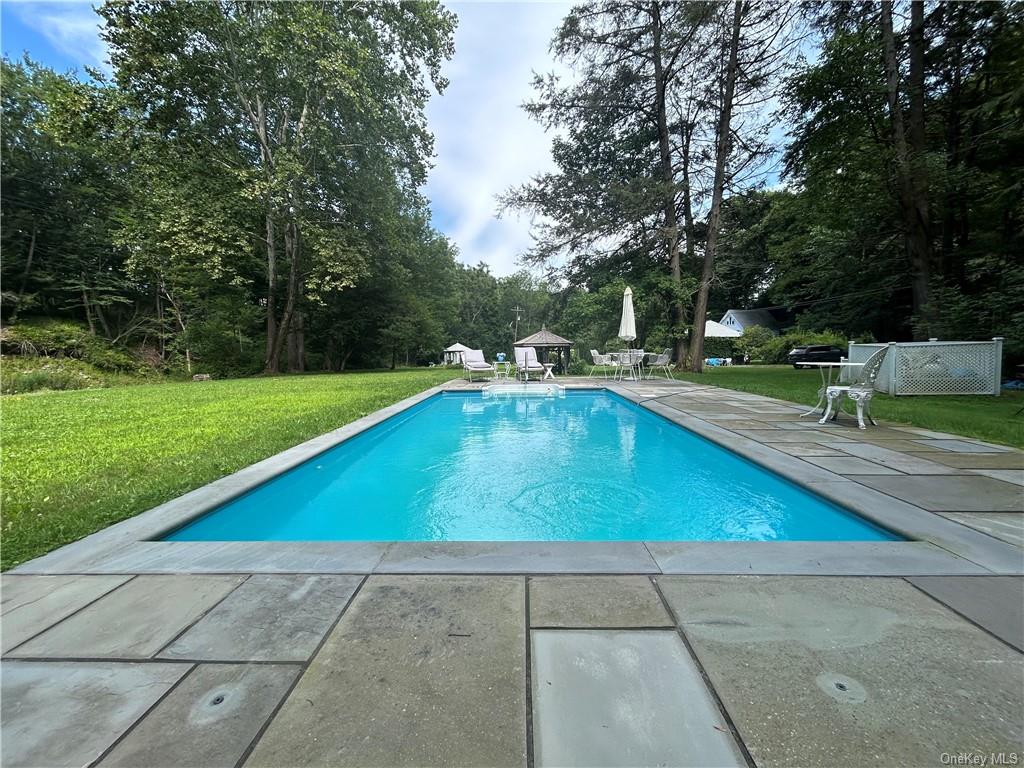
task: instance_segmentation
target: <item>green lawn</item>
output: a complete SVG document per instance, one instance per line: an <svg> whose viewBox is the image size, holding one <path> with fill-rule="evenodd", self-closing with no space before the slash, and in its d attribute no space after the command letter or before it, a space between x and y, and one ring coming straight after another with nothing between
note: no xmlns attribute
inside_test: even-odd
<svg viewBox="0 0 1024 768"><path fill-rule="evenodd" d="M997 443L1024 447L1024 413L1017 414L1024 406L1024 393L1005 391L999 396L917 396L891 397L878 393L872 400L872 412L878 418L908 424L918 427L967 436ZM797 370L789 366L733 366L707 369L703 374L675 374L682 379L813 405L816 401L820 380L819 371L812 369ZM851 412L851 405L848 401L845 407Z"/></svg>
<svg viewBox="0 0 1024 768"><path fill-rule="evenodd" d="M295 376L165 384L8 396L0 399L2 414L2 541L0 567L4 570L181 494L462 373L443 369L423 369L393 372Z"/></svg>

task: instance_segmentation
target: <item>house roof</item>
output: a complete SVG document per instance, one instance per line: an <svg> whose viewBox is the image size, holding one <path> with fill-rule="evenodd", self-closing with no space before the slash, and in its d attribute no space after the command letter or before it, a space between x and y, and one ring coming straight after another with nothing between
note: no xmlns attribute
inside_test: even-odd
<svg viewBox="0 0 1024 768"><path fill-rule="evenodd" d="M707 320L705 324L705 338L734 338L739 337L743 334L739 330L725 326L712 320Z"/></svg>
<svg viewBox="0 0 1024 768"><path fill-rule="evenodd" d="M750 309L746 310L738 309L728 309L720 322L724 323L727 316L732 315L740 325L746 328L754 325L758 325L773 330L777 330L779 326L778 322L768 309Z"/></svg>
<svg viewBox="0 0 1024 768"><path fill-rule="evenodd" d="M446 352L460 352L469 351L470 348L460 343L456 342L444 350Z"/></svg>
<svg viewBox="0 0 1024 768"><path fill-rule="evenodd" d="M532 346L547 347L571 347L574 343L544 328L543 327L540 331L515 342L514 346L519 347L528 347Z"/></svg>

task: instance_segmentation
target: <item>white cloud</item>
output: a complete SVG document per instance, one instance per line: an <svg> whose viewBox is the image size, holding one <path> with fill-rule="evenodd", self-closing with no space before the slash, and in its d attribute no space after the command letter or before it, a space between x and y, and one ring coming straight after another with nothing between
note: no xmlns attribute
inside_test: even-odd
<svg viewBox="0 0 1024 768"><path fill-rule="evenodd" d="M106 45L100 37L101 19L89 2L72 1L65 2L18 2L13 4L21 21L41 33L53 47L75 61L109 71Z"/></svg>
<svg viewBox="0 0 1024 768"><path fill-rule="evenodd" d="M547 49L557 26L571 7L570 3L479 3L457 2L448 5L459 17L455 55L444 71L451 83L442 97L435 96L427 109L429 124L435 136L437 159L425 189L434 210L435 223L458 245L463 263L487 262L495 274L505 275L517 270L516 257L530 246L530 218L509 213L498 220L496 196L551 167L550 136L522 110L521 104L533 97L532 74L558 71Z"/></svg>

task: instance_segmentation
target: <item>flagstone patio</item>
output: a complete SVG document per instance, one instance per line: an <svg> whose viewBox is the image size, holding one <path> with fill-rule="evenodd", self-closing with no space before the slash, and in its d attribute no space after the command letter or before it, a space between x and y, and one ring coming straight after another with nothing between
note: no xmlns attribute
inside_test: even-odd
<svg viewBox="0 0 1024 768"><path fill-rule="evenodd" d="M395 766L712 765L765 766L946 765L961 755L1004 755L1003 764L1024 764L1024 452L893 424L861 432L846 419L820 426L792 403L709 387L660 381L616 384L624 397L909 537L909 541L862 543L776 542L442 543L175 543L150 540L167 525L374 423L403 405L327 436L17 568L2 577L2 761L3 766L110 765Z"/></svg>

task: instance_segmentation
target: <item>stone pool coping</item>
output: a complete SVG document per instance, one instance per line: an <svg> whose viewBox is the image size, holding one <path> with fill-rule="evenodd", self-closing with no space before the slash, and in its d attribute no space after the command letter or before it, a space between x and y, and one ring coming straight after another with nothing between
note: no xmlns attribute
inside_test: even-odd
<svg viewBox="0 0 1024 768"><path fill-rule="evenodd" d="M632 402L910 540L898 542L390 542L283 542L271 541L171 542L153 540L276 476L441 392L478 389L459 381L432 388L314 438L140 514L10 570L14 574L286 573L416 574L441 573L486 574L698 574L918 576L1024 574L1024 556L1017 547L747 437L659 402L668 395L646 396L618 383L566 383L573 389L606 389ZM679 385L676 393L715 389L693 385Z"/></svg>

